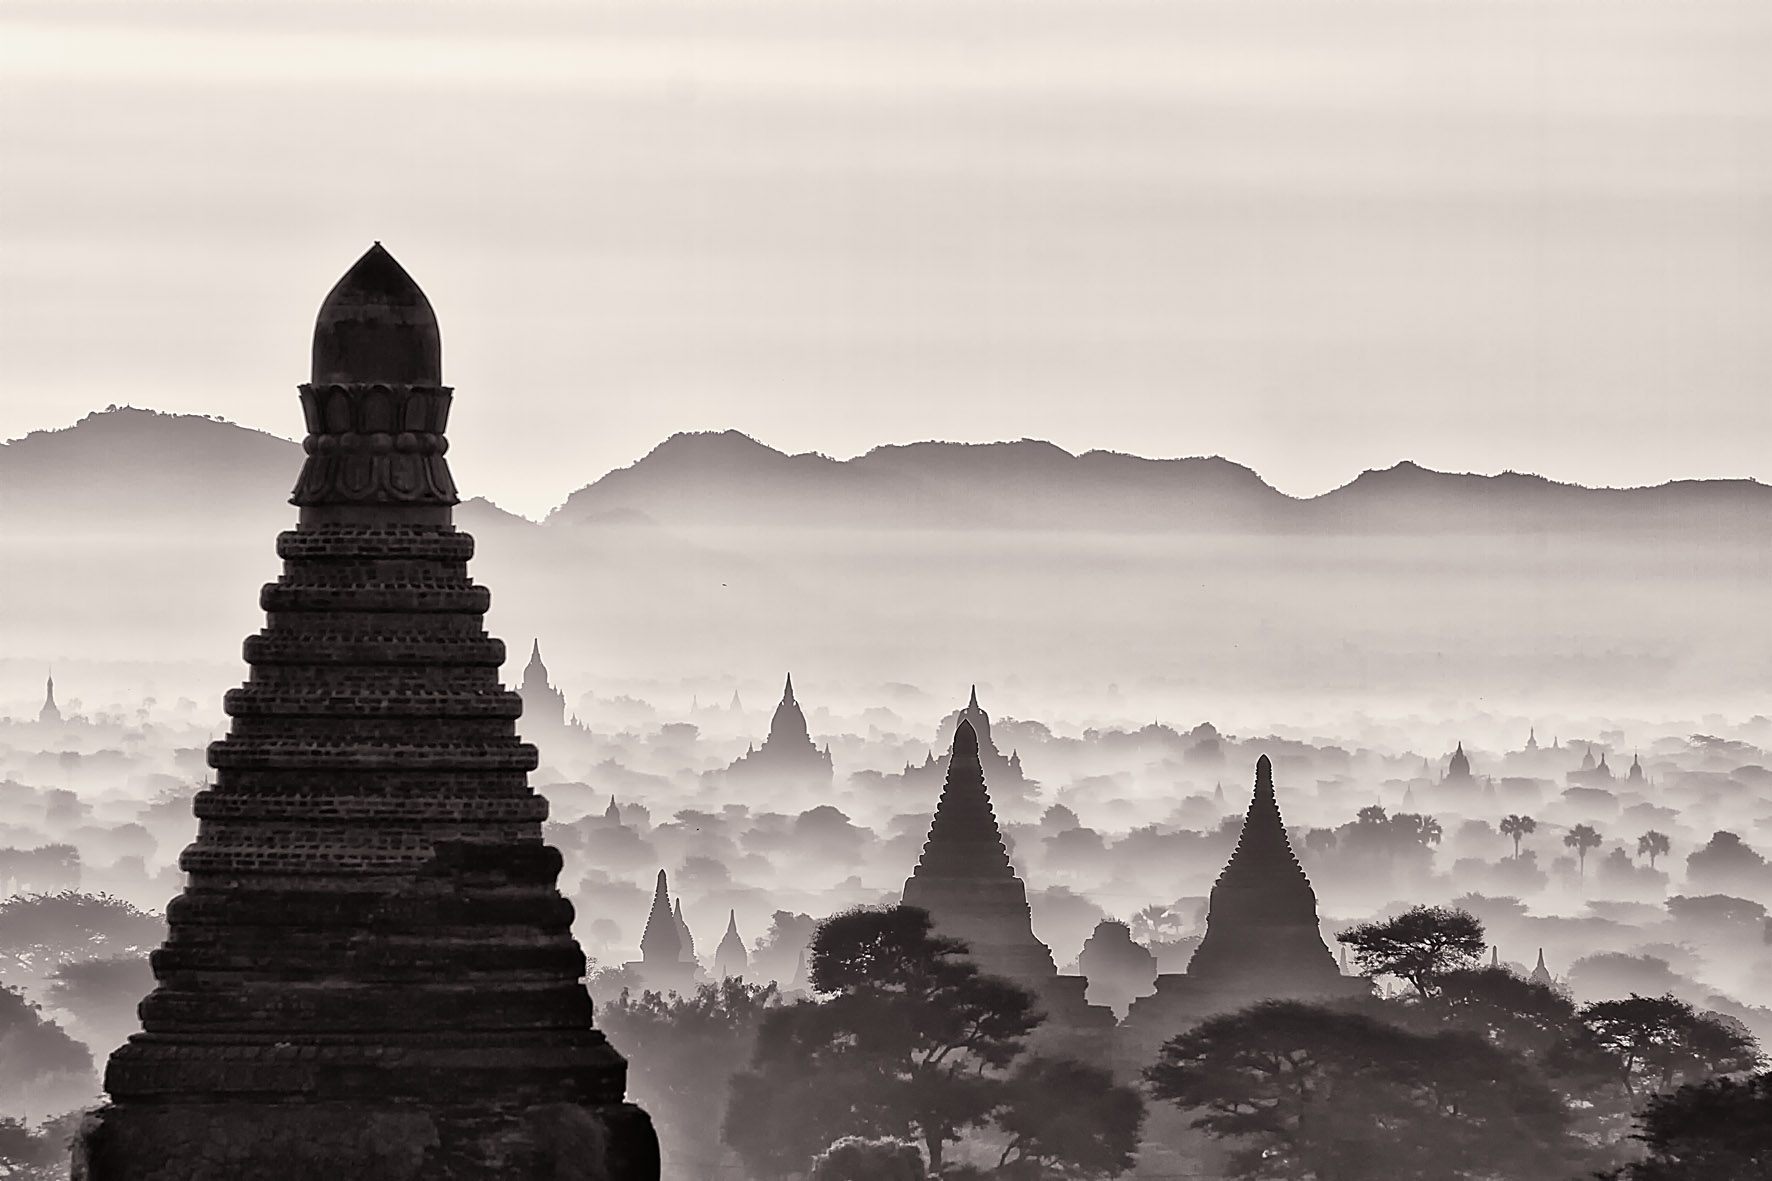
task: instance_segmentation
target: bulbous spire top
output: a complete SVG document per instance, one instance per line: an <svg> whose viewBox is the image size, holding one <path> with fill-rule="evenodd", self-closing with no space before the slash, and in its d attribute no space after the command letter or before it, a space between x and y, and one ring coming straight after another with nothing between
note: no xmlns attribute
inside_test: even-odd
<svg viewBox="0 0 1772 1181"><path fill-rule="evenodd" d="M312 347L312 384L372 384L438 386L442 384L440 330L428 298L406 271L377 241L346 273L328 293L317 316Z"/></svg>

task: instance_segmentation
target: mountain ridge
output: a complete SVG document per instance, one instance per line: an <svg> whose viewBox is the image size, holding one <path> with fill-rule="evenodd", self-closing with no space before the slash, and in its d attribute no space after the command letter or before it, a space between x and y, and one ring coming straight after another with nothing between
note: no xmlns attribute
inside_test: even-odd
<svg viewBox="0 0 1772 1181"><path fill-rule="evenodd" d="M1051 529L1150 532L1402 533L1425 532L1579 533L1595 530L1772 533L1772 487L1749 479L1679 480L1630 488L1595 488L1513 471L1489 474L1437 472L1407 459L1312 497L1293 497L1269 485L1252 469L1220 456L1151 458L1098 448L1074 454L1046 440L886 443L845 461L815 452L786 453L732 429L674 433L641 457L578 488L541 521L542 528L774 527ZM301 444L217 418L114 406L59 429L39 431L0 444L0 520L186 510L200 517L284 512L301 454ZM480 497L468 512L480 526L536 527L536 523Z"/></svg>

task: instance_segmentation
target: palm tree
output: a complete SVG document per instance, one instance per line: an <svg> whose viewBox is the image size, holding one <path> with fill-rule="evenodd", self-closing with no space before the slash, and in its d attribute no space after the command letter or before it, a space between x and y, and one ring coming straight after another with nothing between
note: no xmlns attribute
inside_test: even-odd
<svg viewBox="0 0 1772 1181"><path fill-rule="evenodd" d="M1511 837L1514 845L1514 858L1518 860L1522 838L1535 832L1536 828L1536 820L1528 815L1509 814L1499 823L1499 831L1505 836Z"/></svg>
<svg viewBox="0 0 1772 1181"><path fill-rule="evenodd" d="M1575 825L1564 837L1564 845L1576 850L1578 858L1580 876L1584 878L1585 872L1585 857L1588 850L1598 847L1602 842L1602 837L1595 829L1587 825Z"/></svg>
<svg viewBox="0 0 1772 1181"><path fill-rule="evenodd" d="M1651 829L1640 836L1637 845L1637 856L1647 855L1650 861L1651 869L1655 869L1655 861L1658 856L1667 854L1671 847L1669 836Z"/></svg>
<svg viewBox="0 0 1772 1181"><path fill-rule="evenodd" d="M1147 940L1159 940L1165 930L1178 925L1178 917L1167 907L1160 904L1151 904L1134 914L1131 926L1142 933Z"/></svg>

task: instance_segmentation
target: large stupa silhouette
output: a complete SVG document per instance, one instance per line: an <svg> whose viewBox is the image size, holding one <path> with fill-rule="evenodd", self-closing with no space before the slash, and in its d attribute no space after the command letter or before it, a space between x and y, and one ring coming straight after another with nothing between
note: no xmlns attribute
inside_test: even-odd
<svg viewBox="0 0 1772 1181"><path fill-rule="evenodd" d="M442 384L440 332L428 298L378 243L331 290L316 320L310 382L300 387L308 453L292 494L299 522L276 539L284 573L261 591L266 626L244 643L249 679L224 698L231 730L207 752L215 782L194 798L198 835L179 860L187 883L168 908L168 937L150 959L157 985L139 1007L142 1029L112 1054L104 1077L111 1104L87 1118L75 1149L74 1176L82 1181L463 1181L578 1175L656 1181L659 1150L645 1113L623 1102L626 1064L594 1026L571 904L555 888L562 856L542 841L547 804L526 782L538 753L515 732L522 700L497 680L506 647L482 629L490 594L467 575L475 542L452 525L457 493L444 453L452 391Z"/></svg>

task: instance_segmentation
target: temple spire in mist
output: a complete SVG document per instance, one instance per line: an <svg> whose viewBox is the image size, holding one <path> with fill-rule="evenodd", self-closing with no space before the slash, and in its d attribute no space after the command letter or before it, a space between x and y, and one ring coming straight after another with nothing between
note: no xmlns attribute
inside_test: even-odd
<svg viewBox="0 0 1772 1181"><path fill-rule="evenodd" d="M682 954L682 941L669 898L666 873L662 868L657 875L654 898L641 941L642 960L648 964L670 964L679 962Z"/></svg>
<svg viewBox="0 0 1772 1181"><path fill-rule="evenodd" d="M903 904L928 910L938 932L967 942L971 957L989 973L1035 984L1057 975L1051 952L1033 933L1025 885L1014 872L993 810L980 759L979 735L964 716L958 722L948 762L946 779L920 859L902 891Z"/></svg>
<svg viewBox="0 0 1772 1181"><path fill-rule="evenodd" d="M960 720L952 746L946 781L915 876L986 878L1009 878L1014 876L984 780L977 736L969 720Z"/></svg>
<svg viewBox="0 0 1772 1181"><path fill-rule="evenodd" d="M675 902L673 918L681 944L680 958L685 962L695 962L696 958L694 942L691 931L683 916L680 896Z"/></svg>
<svg viewBox="0 0 1772 1181"><path fill-rule="evenodd" d="M748 968L748 955L742 938L737 931L735 910L729 910L729 925L715 952L715 974L721 978L742 977Z"/></svg>
<svg viewBox="0 0 1772 1181"><path fill-rule="evenodd" d="M55 701L53 676L52 673L47 676L45 701L40 711L38 722L48 724L58 723L62 721L62 715Z"/></svg>
<svg viewBox="0 0 1772 1181"><path fill-rule="evenodd" d="M1337 975L1335 960L1321 939L1314 891L1293 852L1277 802L1270 759L1264 754L1257 762L1255 787L1237 844L1210 894L1206 934L1188 967L1189 976L1234 977L1277 982Z"/></svg>

